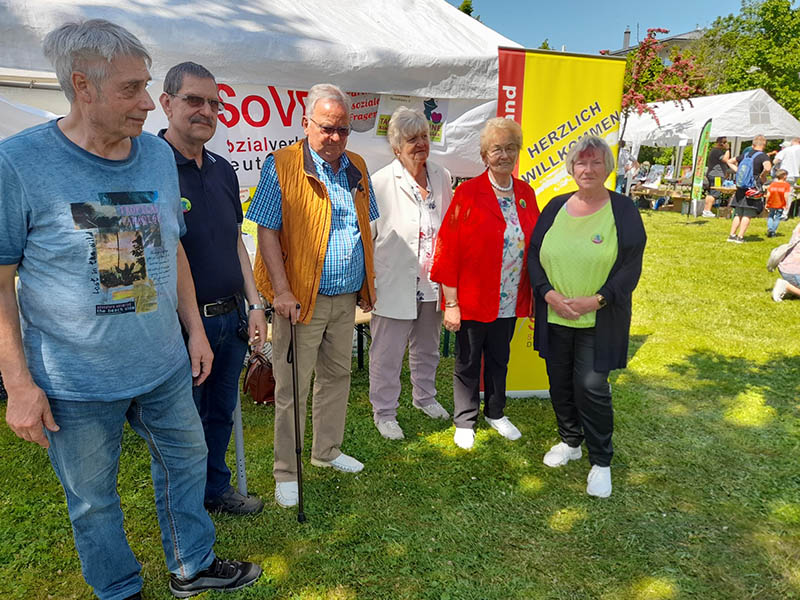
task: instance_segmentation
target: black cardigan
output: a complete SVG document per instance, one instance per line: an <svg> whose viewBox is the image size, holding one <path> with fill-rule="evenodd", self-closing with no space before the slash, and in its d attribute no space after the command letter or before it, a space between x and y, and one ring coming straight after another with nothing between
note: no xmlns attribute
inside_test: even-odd
<svg viewBox="0 0 800 600"><path fill-rule="evenodd" d="M594 371L605 372L626 367L631 315L631 296L641 275L643 253L646 245L646 234L639 211L631 199L615 192L609 191L617 234L618 254L606 281L597 292L607 300L607 306L596 312ZM547 306L544 297L547 292L554 289L550 283L539 260L539 253L545 235L554 222L556 216L572 193L554 197L541 212L532 235L528 256L528 267L535 303L534 347L544 359L548 357L548 324Z"/></svg>

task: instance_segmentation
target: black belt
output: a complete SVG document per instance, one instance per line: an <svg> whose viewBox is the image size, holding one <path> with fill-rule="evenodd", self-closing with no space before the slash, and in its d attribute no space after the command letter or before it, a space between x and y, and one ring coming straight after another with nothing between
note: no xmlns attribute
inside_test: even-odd
<svg viewBox="0 0 800 600"><path fill-rule="evenodd" d="M236 309L238 305L238 301L236 296L233 296L217 300L211 303L200 305L201 314L206 317L214 317L226 314Z"/></svg>

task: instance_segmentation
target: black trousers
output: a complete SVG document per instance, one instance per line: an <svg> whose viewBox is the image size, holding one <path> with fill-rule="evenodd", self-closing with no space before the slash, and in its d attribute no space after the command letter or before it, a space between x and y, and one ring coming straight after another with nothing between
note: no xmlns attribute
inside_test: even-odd
<svg viewBox="0 0 800 600"><path fill-rule="evenodd" d="M454 370L454 425L460 428L473 428L477 420L480 403L480 378L482 357L484 365L484 414L487 418L498 419L503 417L506 400L506 383L507 367L510 354L510 344L515 329L516 317L497 319L489 323L465 320L456 334L457 345Z"/></svg>
<svg viewBox="0 0 800 600"><path fill-rule="evenodd" d="M549 349L550 357L545 361L550 384L550 395L557 421L560 439L572 447L578 447L585 438L590 464L604 467L609 466L613 455L612 435L613 431L613 414L611 390L608 380L608 372L596 372L593 367L595 347L595 328L574 328L548 323Z"/></svg>

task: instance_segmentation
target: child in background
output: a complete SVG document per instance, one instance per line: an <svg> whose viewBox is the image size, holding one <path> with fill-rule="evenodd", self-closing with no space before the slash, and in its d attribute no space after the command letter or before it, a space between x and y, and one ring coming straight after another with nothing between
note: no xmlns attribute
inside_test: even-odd
<svg viewBox="0 0 800 600"><path fill-rule="evenodd" d="M791 190L791 185L786 181L788 174L787 170L781 169L776 172L776 179L772 181L767 190L768 196L766 206L768 210L767 229L767 237L774 237L781 219L788 195Z"/></svg>

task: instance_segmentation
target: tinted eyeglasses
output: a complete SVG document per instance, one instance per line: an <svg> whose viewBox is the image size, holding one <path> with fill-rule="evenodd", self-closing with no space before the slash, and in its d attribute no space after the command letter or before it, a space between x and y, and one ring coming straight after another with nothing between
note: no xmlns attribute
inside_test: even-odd
<svg viewBox="0 0 800 600"><path fill-rule="evenodd" d="M218 99L209 99L199 96L193 95L171 94L169 95L183 100L192 108L200 108L207 102L213 112L222 112L226 105Z"/></svg>
<svg viewBox="0 0 800 600"><path fill-rule="evenodd" d="M310 121L316 124L322 132L326 135L331 136L335 133L338 133L340 137L346 137L350 135L351 129L350 127L339 127L325 126L321 125L312 118L308 117Z"/></svg>

